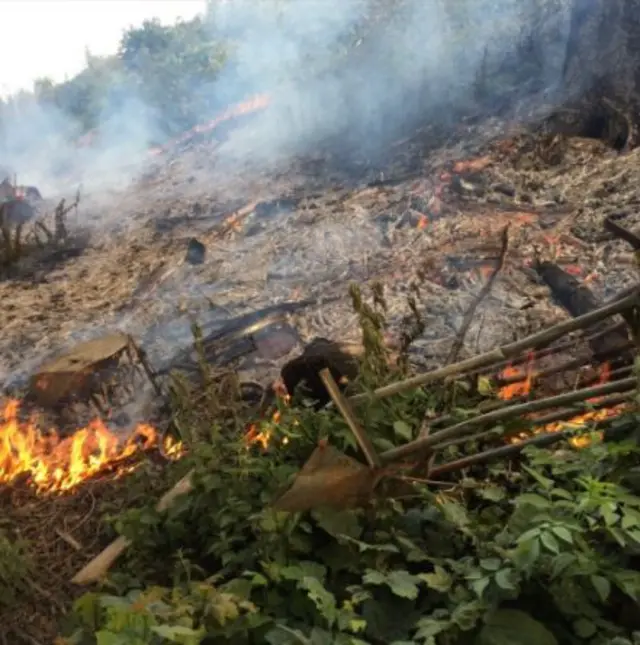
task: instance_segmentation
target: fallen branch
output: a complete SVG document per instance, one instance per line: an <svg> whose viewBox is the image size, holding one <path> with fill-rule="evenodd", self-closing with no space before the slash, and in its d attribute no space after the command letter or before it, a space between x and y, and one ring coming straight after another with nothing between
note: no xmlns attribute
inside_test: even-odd
<svg viewBox="0 0 640 645"><path fill-rule="evenodd" d="M450 377L457 376L475 369L485 368L504 360L514 357L527 350L534 349L541 345L546 344L570 332L583 329L610 316L620 313L638 304L638 290L625 298L582 316L561 323L520 340L457 363L451 364L424 374L420 374L408 379L382 387L372 392L367 392L350 397L351 403L368 401L387 397L420 387L424 385Z"/></svg>
<svg viewBox="0 0 640 645"><path fill-rule="evenodd" d="M404 458L413 454L442 443L446 440L462 437L470 434L474 428L482 424L502 422L510 418L521 416L547 409L554 408L605 395L627 391L637 387L637 377L630 377L618 381L542 399L536 400L505 408L492 411L442 430L435 434L386 451L380 455L382 462L387 463Z"/></svg>
<svg viewBox="0 0 640 645"><path fill-rule="evenodd" d="M501 234L501 246L497 263L495 267L487 281L471 304L464 316L461 327L456 337L446 362L448 364L454 362L458 357L459 353L463 346L468 331L470 327L477 309L480 304L490 293L497 277L504 265L509 242L508 232L510 227L507 223Z"/></svg>
<svg viewBox="0 0 640 645"><path fill-rule="evenodd" d="M640 237L634 233L619 224L615 221L614 216L608 216L604 222L604 229L618 238L628 243L632 248L636 252L640 251Z"/></svg>
<svg viewBox="0 0 640 645"><path fill-rule="evenodd" d="M119 556L127 549L130 544L129 540L123 536L120 536L110 544L86 565L72 578L71 583L78 585L87 585L97 582L104 577ZM192 488L192 479L194 471L192 469L180 480L176 483L174 487L164 494L155 507L158 512L162 512L168 509L175 501L178 496L190 492Z"/></svg>

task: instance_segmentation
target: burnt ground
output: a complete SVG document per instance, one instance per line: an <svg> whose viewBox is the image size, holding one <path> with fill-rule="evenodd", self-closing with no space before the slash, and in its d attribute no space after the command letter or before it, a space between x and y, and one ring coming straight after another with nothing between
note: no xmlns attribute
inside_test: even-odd
<svg viewBox="0 0 640 645"><path fill-rule="evenodd" d="M126 189L88 196L68 222L68 229L89 227L92 231L87 248L62 263L1 282L0 355L6 380L26 375L47 356L78 341L117 327L131 333L149 352L153 365L161 366L190 341L190 317L194 315L207 330L225 319L283 301L316 296L321 301L294 318L303 341L316 335L354 341L359 333L347 292L349 283L384 283L392 327L407 313L406 296L415 291L427 328L415 345L414 356L418 364L434 365L444 361L467 309L499 253L501 229L510 224L507 261L488 298L480 305L463 352L476 353L566 317L527 266L536 251L586 280L597 295L606 298L635 279L631 254L622 242L606 238L601 227L606 215L622 212L625 226L640 228L636 212L640 150L622 155L597 139L537 136L494 119L474 126L459 125L446 142L434 145L434 132L427 127L391 145L385 163L372 167L362 160L339 166L325 151L269 169L220 163L222 152L203 142L157 167ZM188 240L194 236L207 247L205 263L194 266L184 261ZM277 363L266 363L268 373Z"/></svg>
<svg viewBox="0 0 640 645"><path fill-rule="evenodd" d="M219 152L204 142L159 166L127 189L87 196L68 220L68 229L91 230L89 241L80 254L43 266L24 265L13 278L0 282L1 314L0 356L6 380L26 375L45 358L75 342L118 327L131 333L148 351L154 366L166 364L190 339L190 313L207 328L232 317L279 302L313 296L319 303L292 317L303 341L319 335L340 340L357 340L359 331L347 292L349 283L383 282L393 329L408 312L407 295L415 293L427 330L415 344L413 356L417 366L434 366L445 361L467 308L481 288L500 251L501 231L510 224L507 263L475 316L463 352L469 354L485 350L568 317L527 266L537 252L585 280L599 297L608 297L637 279L631 254L624 244L603 235L603 218L612 213L622 213L625 226L639 228L636 187L640 178L640 150L622 155L596 139L539 137L496 120L473 126L461 125L445 143L434 144L435 133L427 128L393 144L386 163L373 166L358 160L339 165L325 151L267 170L249 166L221 166ZM100 550L100 513L94 513L97 497L119 507L136 505L135 500L122 501L125 485L111 487L107 478L54 501L6 486L4 504L26 538L44 545L35 562L40 572L29 602L12 615L12 624L41 638L54 632L57 618L64 613L70 575ZM205 262L196 266L184 262L188 242L193 236L207 246ZM286 357L262 363L261 377L273 377ZM44 606L50 607L36 623L25 618ZM80 550L67 537L79 540Z"/></svg>

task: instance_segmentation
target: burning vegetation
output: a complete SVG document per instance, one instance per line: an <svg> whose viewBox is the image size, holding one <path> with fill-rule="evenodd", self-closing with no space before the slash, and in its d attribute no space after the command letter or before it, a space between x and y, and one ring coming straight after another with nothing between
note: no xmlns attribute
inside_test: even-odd
<svg viewBox="0 0 640 645"><path fill-rule="evenodd" d="M135 461L141 453L160 449L169 459L181 456L182 444L169 437L162 439L154 428L146 424L139 424L124 442L99 419L63 438L53 429L42 431L33 419L25 421L19 420L19 401L12 400L5 403L0 420L0 483L12 484L23 478L41 493L47 493L67 491L98 474L107 474L118 477L131 472L137 465Z"/></svg>

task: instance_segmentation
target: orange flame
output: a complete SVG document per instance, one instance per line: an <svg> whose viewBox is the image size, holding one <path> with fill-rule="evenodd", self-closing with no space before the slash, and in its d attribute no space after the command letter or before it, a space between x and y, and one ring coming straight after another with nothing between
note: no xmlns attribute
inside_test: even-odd
<svg viewBox="0 0 640 645"><path fill-rule="evenodd" d="M151 425L139 424L131 436L123 443L98 419L91 422L86 427L63 439L54 431L43 434L32 420L25 422L18 419L19 401L9 400L0 414L0 482L9 483L24 475L39 492L59 492L69 490L91 477L118 465L117 476L131 471L135 465L121 463L133 455L160 445L160 437ZM164 442L165 453L172 458L178 458L183 452L181 443L168 438Z"/></svg>
<svg viewBox="0 0 640 645"><path fill-rule="evenodd" d="M213 119L205 123L199 124L163 145L148 150L150 155L159 155L173 147L184 143L198 134L212 131L222 123L234 118L264 109L270 104L270 100L269 96L265 94L253 96L247 100L229 107L219 114Z"/></svg>
<svg viewBox="0 0 640 645"><path fill-rule="evenodd" d="M533 371L533 355L530 354L526 370L509 365L500 373L500 377L505 379L523 375L523 380L508 384L504 386L499 390L498 395L499 399L508 400L517 397L524 396L530 393L533 383L533 379L535 375Z"/></svg>
<svg viewBox="0 0 640 645"><path fill-rule="evenodd" d="M561 432L572 429L579 430L592 423L604 420L618 414L624 407L624 403L613 407L587 412L576 416L566 421L552 422L534 429L532 434L543 434ZM533 358L531 355L525 378L521 381L503 386L498 393L498 397L505 400L529 394L531 390L535 373L532 369ZM590 444L592 440L588 435L569 438L569 443L576 448L581 448ZM504 378L519 375L525 376L525 371L508 365L499 375ZM601 369L598 384L605 384L610 378L610 364L604 363ZM525 432L509 439L510 443L518 443L531 437L531 432ZM601 398L595 397L586 401L590 403L597 403ZM528 415L528 418L535 421L536 415ZM598 432L597 437L602 438L602 433Z"/></svg>
<svg viewBox="0 0 640 645"><path fill-rule="evenodd" d="M260 444L263 450L267 449L270 443L273 433L274 426L276 426L280 423L282 416L281 411L276 409L273 413L269 421L263 421L261 424L255 423L250 424L245 435L245 440L248 446L256 443ZM274 383L274 389L277 397L285 405L290 405L291 397L287 392L283 382L279 380ZM286 445L288 442L288 438L284 437L281 442Z"/></svg>

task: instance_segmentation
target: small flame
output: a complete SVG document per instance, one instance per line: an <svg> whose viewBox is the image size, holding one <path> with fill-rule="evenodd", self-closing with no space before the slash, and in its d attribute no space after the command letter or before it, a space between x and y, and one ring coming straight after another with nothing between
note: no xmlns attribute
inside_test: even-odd
<svg viewBox="0 0 640 645"><path fill-rule="evenodd" d="M500 373L500 377L506 379L510 379L517 376L523 376L522 380L507 384L500 389L498 393L498 397L504 400L508 400L517 397L528 395L531 391L535 374L533 369L534 356L530 353L526 370L509 365Z"/></svg>
<svg viewBox="0 0 640 645"><path fill-rule="evenodd" d="M54 431L43 434L32 420L24 422L18 418L19 404L18 400L9 400L0 414L0 482L9 483L22 476L27 476L29 482L40 492L59 492L69 490L89 478L117 465L117 476L129 472L136 467L122 462L133 455L150 449L160 444L160 437L151 425L139 424L131 436L123 443L98 419L92 421L84 428L63 439ZM164 441L164 453L171 458L179 458L183 452L181 443L168 438Z"/></svg>
<svg viewBox="0 0 640 645"><path fill-rule="evenodd" d="M578 415L566 421L553 422L534 429L534 434L563 432L572 429L579 430L591 423L601 421L616 415L624 408L623 404L612 407L588 412ZM498 397L504 400L508 400L518 396L528 395L531 391L535 374L533 370L533 356L530 356L529 363L526 371L509 366L502 371L500 376L504 378L522 375L524 380L503 386L498 393ZM576 448L581 448L587 446L593 441L588 435L569 438L569 444ZM604 363L601 367L598 384L607 383L610 377L610 367L608 363ZM518 443L531 437L531 432L525 432L509 439L510 443ZM598 402L602 398L596 397L586 401L593 404ZM537 415L529 415L529 419L535 421ZM598 432L597 437L602 439L602 433Z"/></svg>
<svg viewBox="0 0 640 645"><path fill-rule="evenodd" d="M250 424L245 435L245 440L248 446L258 443L265 451L269 446L274 427L278 425L283 417L280 410L276 409L273 413L269 421L264 421L260 424L254 423ZM279 379L275 382L273 387L277 397L285 405L289 405L291 401L291 397L288 393L282 381ZM282 437L282 444L286 445L289 441L288 437Z"/></svg>
<svg viewBox="0 0 640 645"><path fill-rule="evenodd" d="M416 227L421 230L426 229L429 223L429 220L427 216L423 214L420 214Z"/></svg>

